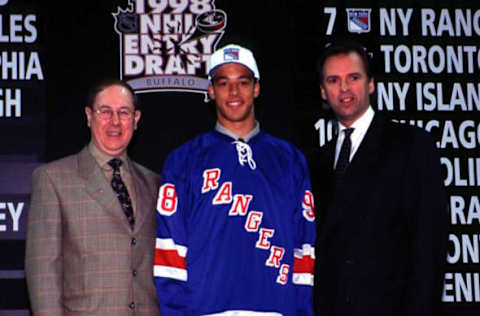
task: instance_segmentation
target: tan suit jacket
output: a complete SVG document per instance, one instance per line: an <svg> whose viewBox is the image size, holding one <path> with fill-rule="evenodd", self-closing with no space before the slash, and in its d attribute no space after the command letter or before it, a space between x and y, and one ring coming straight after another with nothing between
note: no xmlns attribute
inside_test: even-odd
<svg viewBox="0 0 480 316"><path fill-rule="evenodd" d="M131 229L115 194L101 169L86 146L80 153L50 163L35 170L33 174L31 201L28 218L26 254L25 268L33 316L48 315L106 315L110 316L133 315L159 315L157 298L153 280L153 260L156 226L155 202L159 179L156 174L130 160L133 181L136 192L135 227Z"/></svg>

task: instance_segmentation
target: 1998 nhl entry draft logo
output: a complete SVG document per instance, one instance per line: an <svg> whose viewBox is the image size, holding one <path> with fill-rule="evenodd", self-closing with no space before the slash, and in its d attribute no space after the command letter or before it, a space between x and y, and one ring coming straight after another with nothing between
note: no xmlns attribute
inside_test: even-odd
<svg viewBox="0 0 480 316"><path fill-rule="evenodd" d="M370 17L371 9L348 8L346 9L347 13L348 19L347 18L348 31L352 33L365 33L370 32L371 25L370 22L371 21Z"/></svg>
<svg viewBox="0 0 480 316"><path fill-rule="evenodd" d="M172 91L183 91L203 93L207 100L208 81L206 71L206 62L211 54L215 51L217 45L224 33L227 17L225 12L215 8L214 0L158 0L154 1L140 0L129 0L128 8L124 9L119 7L113 15L115 20L114 27L119 36L120 42L120 76L137 92Z"/></svg>

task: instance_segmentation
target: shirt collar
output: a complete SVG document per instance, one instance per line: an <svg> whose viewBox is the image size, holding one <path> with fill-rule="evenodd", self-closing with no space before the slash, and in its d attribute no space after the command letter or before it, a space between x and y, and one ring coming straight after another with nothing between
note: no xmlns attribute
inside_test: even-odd
<svg viewBox="0 0 480 316"><path fill-rule="evenodd" d="M367 130L369 126L373 119L375 113L372 107L370 106L369 106L363 115L354 122L350 127L354 128L355 129L352 135L352 136L356 134L364 134ZM348 128L339 122L338 123L339 128L338 132L339 136L343 130Z"/></svg>
<svg viewBox="0 0 480 316"><path fill-rule="evenodd" d="M125 168L125 171L129 171L128 157L127 156L126 152L125 152L121 155L118 157L113 157L109 155L98 149L93 140L91 140L88 146L89 151L100 166L103 169L107 170L111 170L112 169L110 165L108 163L111 159L116 158L120 159L123 163L121 167L121 168Z"/></svg>
<svg viewBox="0 0 480 316"><path fill-rule="evenodd" d="M260 125L258 121L255 121L255 127L248 133L245 136L241 137L236 134L222 125L217 121L216 123L215 130L236 140L240 139L240 138L247 142L252 138L257 135L260 131Z"/></svg>

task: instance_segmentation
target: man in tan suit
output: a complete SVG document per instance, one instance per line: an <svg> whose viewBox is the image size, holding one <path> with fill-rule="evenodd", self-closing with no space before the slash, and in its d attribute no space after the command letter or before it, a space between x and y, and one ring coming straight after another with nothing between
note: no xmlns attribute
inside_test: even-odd
<svg viewBox="0 0 480 316"><path fill-rule="evenodd" d="M92 138L90 144L77 154L50 163L35 170L32 179L32 191L28 222L25 269L33 315L109 315L160 315L153 281L152 269L156 226L155 204L158 187L158 175L127 158L126 150L142 113L136 108L136 96L128 85L121 81L114 80L101 82L90 91L85 111Z"/></svg>

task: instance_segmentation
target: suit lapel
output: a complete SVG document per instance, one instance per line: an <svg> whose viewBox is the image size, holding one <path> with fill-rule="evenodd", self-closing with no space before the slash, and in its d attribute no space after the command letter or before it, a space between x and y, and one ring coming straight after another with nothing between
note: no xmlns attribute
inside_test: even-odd
<svg viewBox="0 0 480 316"><path fill-rule="evenodd" d="M377 164L381 151L381 140L383 133L382 133L384 122L377 113L369 127L366 134L353 158L347 171L348 172L347 181L351 179L358 179L359 175L369 174L377 168L372 168Z"/></svg>
<svg viewBox="0 0 480 316"><path fill-rule="evenodd" d="M87 145L78 155L79 174L86 180L86 192L90 195L92 199L99 203L105 211L109 213L114 217L119 219L128 230L131 230L122 208L115 193L111 187L110 183L107 180L102 170L94 158L90 153Z"/></svg>
<svg viewBox="0 0 480 316"><path fill-rule="evenodd" d="M377 113L368 129L366 134L353 158L348 167L344 176L345 177L344 186L340 188L337 195L336 202L339 202L343 205L354 205L355 201L359 201L359 195L366 193L365 186L368 189L370 179L375 178L374 174L378 171L377 165L378 165L381 152L381 145L384 123L383 119Z"/></svg>
<svg viewBox="0 0 480 316"><path fill-rule="evenodd" d="M134 163L130 161L130 165L132 172L132 177L134 184L136 192L135 223L135 231L141 227L148 216L154 209L153 200L154 202L154 194L148 184L144 176Z"/></svg>

